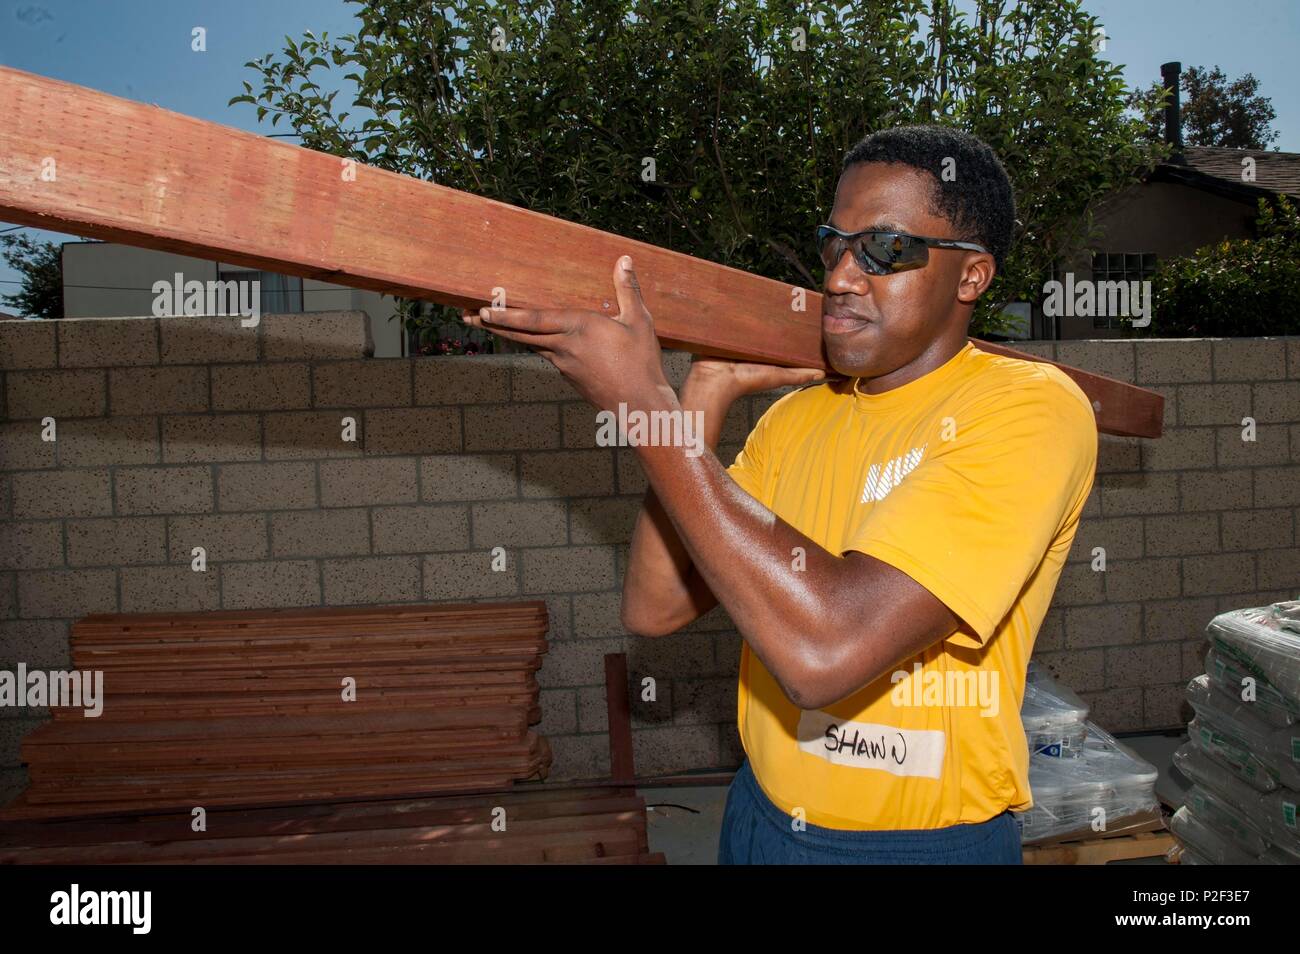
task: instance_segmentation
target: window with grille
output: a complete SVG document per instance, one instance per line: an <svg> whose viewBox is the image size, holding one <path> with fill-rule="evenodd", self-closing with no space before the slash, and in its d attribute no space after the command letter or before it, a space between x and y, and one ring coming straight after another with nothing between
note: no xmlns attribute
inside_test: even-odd
<svg viewBox="0 0 1300 954"><path fill-rule="evenodd" d="M1093 282L1114 281L1132 282L1137 281L1148 281L1153 277L1157 262L1155 253L1123 253L1095 252L1092 259L1092 278ZM1094 315L1094 328L1101 329L1119 328L1125 326L1127 319L1112 315Z"/></svg>

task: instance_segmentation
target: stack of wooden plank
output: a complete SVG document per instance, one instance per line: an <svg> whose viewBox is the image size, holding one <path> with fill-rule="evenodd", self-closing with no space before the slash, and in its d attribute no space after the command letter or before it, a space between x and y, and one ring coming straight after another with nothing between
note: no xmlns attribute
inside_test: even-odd
<svg viewBox="0 0 1300 954"><path fill-rule="evenodd" d="M34 818L205 807L506 790L517 780L545 776L550 764L549 746L527 726L541 718L535 673L547 648L544 602L89 616L72 627L72 656L78 671L104 673L103 713L87 719L81 709L55 708L54 720L31 733L21 747L32 785L3 817Z"/></svg>
<svg viewBox="0 0 1300 954"><path fill-rule="evenodd" d="M516 791L493 796L445 796L436 798L241 810L216 810L207 816L207 831L194 832L189 813L108 819L14 823L0 828L0 864L333 864L530 864L553 863L616 864L663 864L664 855L648 851L645 801L626 788Z"/></svg>

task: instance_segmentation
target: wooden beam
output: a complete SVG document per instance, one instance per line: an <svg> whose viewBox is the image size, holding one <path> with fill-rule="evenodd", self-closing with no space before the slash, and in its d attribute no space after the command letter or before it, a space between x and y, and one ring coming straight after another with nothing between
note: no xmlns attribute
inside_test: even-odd
<svg viewBox="0 0 1300 954"><path fill-rule="evenodd" d="M1117 436L1156 438L1162 434L1164 400L1161 394L1120 381L1049 360L1004 346L972 338L971 342L984 351L1018 359L1052 364L1073 379L1092 403L1100 432Z"/></svg>
<svg viewBox="0 0 1300 954"><path fill-rule="evenodd" d="M10 68L0 68L0 100L8 105L0 131L0 219L462 307L485 305L503 288L507 304L526 307L577 307L614 312L611 275L614 261L624 253L634 256L643 293L663 344L693 352L790 365L824 367L820 330L821 298L816 292L474 195ZM1158 437L1163 397L1127 384L1067 368L1094 402L1100 431L1116 434Z"/></svg>

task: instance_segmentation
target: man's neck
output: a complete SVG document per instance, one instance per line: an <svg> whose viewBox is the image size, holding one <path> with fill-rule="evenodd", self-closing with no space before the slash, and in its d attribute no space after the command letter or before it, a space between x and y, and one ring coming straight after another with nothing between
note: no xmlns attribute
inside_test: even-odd
<svg viewBox="0 0 1300 954"><path fill-rule="evenodd" d="M884 393L909 383L943 366L965 347L968 340L964 327L959 335L946 334L937 338L916 358L891 372L872 378L863 377L858 379L857 388L860 392L871 395Z"/></svg>

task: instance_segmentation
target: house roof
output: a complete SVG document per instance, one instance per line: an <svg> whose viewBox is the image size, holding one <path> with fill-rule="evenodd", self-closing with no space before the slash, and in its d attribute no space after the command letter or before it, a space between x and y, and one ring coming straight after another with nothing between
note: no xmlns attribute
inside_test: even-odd
<svg viewBox="0 0 1300 954"><path fill-rule="evenodd" d="M1300 153L1199 146L1185 146L1179 155L1158 166L1149 178L1154 181L1168 181L1180 183L1253 204L1260 198L1281 193L1300 198ZM1246 156L1255 159L1254 182L1244 182L1242 178L1243 166L1242 161Z"/></svg>

